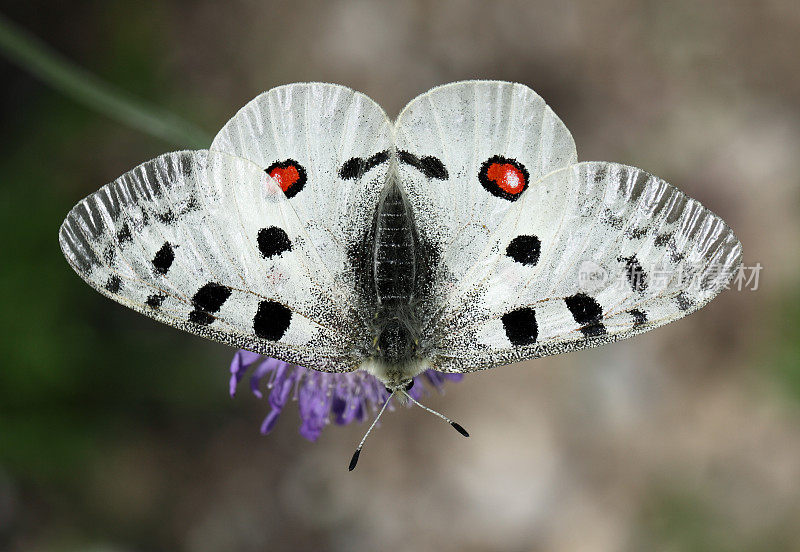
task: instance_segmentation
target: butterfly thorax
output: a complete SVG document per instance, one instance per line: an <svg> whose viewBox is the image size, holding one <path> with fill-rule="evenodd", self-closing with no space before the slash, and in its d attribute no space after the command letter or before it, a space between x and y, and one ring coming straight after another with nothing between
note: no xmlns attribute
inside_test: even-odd
<svg viewBox="0 0 800 552"><path fill-rule="evenodd" d="M390 177L383 189L375 213L373 230L364 249L370 252L371 285L369 291L374 307L372 326L374 346L370 358L361 366L374 374L391 387L403 384L422 371L425 363L417 357L417 349L419 321L414 309L417 281L417 271L419 242L411 208L407 198L395 179Z"/></svg>

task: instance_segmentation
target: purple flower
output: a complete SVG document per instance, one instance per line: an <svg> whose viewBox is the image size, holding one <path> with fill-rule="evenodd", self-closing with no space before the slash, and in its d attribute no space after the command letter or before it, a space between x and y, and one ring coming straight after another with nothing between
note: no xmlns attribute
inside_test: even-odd
<svg viewBox="0 0 800 552"><path fill-rule="evenodd" d="M363 422L370 411L377 412L389 396L381 381L366 372L332 373L318 372L244 350L238 350L231 363L230 394L234 396L239 383L252 368L249 379L251 392L258 398L263 398L262 387L266 387L271 410L262 423L261 434L267 434L272 430L289 399L297 401L301 421L300 434L308 440L315 441L332 419L337 425L345 425L355 421ZM422 381L427 382L438 391L442 392L445 381L460 381L464 375L443 373L432 370L427 370L415 378L413 386L408 394L418 401L427 391Z"/></svg>

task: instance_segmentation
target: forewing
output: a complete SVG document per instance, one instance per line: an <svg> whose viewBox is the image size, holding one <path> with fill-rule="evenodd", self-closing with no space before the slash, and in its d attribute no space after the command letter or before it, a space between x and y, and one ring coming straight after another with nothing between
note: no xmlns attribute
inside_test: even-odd
<svg viewBox="0 0 800 552"><path fill-rule="evenodd" d="M320 271L328 273L326 292L347 302L360 302L366 298L352 295L359 275L352 273L359 264L353 257L372 222L379 194L386 180L393 141L392 124L380 106L365 95L339 85L316 83L302 83L282 86L261 94L246 105L226 124L213 141L211 150L224 151L250 160L279 179L285 169L295 164L304 175L302 186L286 181L281 183L300 224L306 241L307 254L315 259Z"/></svg>
<svg viewBox="0 0 800 552"><path fill-rule="evenodd" d="M409 197L424 246L435 254L430 262L436 265L435 272L430 278L431 291L420 305L421 316L427 323L434 319L442 297L446 296L483 261L481 254L490 244L490 238L527 187L532 186L546 174L575 162L577 157L573 139L564 124L536 93L524 85L494 81L465 81L435 88L411 101L400 114L396 127L399 180Z"/></svg>
<svg viewBox="0 0 800 552"><path fill-rule="evenodd" d="M332 283L307 252L311 250L306 231L281 188L257 164L225 153L200 151L170 153L143 164L81 201L69 214L61 227L59 241L65 256L79 275L97 290L120 303L160 321L201 336L320 370L343 371L355 368L353 334L358 336L353 307L339 295L329 295L328 290Z"/></svg>
<svg viewBox="0 0 800 552"><path fill-rule="evenodd" d="M490 246L482 252L469 276L458 283L426 330L432 337L432 362L439 370L465 372L597 345L632 336L674 321L702 307L724 289L741 264L741 245L729 227L719 217L673 187L639 169L609 162L579 163L551 174L541 182L529 187L489 238Z"/></svg>

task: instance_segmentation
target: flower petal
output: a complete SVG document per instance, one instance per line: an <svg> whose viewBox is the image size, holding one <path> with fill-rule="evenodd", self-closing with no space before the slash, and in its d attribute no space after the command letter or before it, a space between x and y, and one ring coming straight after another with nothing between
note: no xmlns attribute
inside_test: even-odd
<svg viewBox="0 0 800 552"><path fill-rule="evenodd" d="M250 387L252 392L257 398L261 399L263 395L259 388L262 379L268 374L275 371L280 365L281 361L271 358L266 358L253 372L250 378Z"/></svg>
<svg viewBox="0 0 800 552"><path fill-rule="evenodd" d="M306 378L300 388L298 400L299 413L303 422L300 429L301 435L309 440L314 441L318 438L327 423L331 410L333 395L329 383L327 374L313 374Z"/></svg>
<svg viewBox="0 0 800 552"><path fill-rule="evenodd" d="M230 370L231 374L229 391L232 398L235 395L236 387L243 377L248 368L262 356L260 355L246 350L240 349L235 354L230 365Z"/></svg>
<svg viewBox="0 0 800 552"><path fill-rule="evenodd" d="M273 409L265 418L262 423L260 430L261 434L265 435L272 431L282 411Z"/></svg>
<svg viewBox="0 0 800 552"><path fill-rule="evenodd" d="M424 386L420 377L415 377L413 380L413 386L408 390L408 394L415 400L419 400L423 396L424 392Z"/></svg>
<svg viewBox="0 0 800 552"><path fill-rule="evenodd" d="M275 372L275 377L273 383L273 387L268 399L270 406L275 410L281 411L291 395L295 384L303 374L302 369L278 360L279 365Z"/></svg>
<svg viewBox="0 0 800 552"><path fill-rule="evenodd" d="M261 433L266 434L272 431L289 399L293 397L298 401L298 410L302 422L299 433L305 438L314 442L332 419L337 425L345 425L357 421L363 422L369 414L369 410L376 411L384 404L389 395L381 381L370 374L360 371L341 373L323 373L293 365L241 349L234 356L231 365L230 394L234 394L237 385L256 362L261 361L253 370L249 379L251 390L256 397L263 398L262 385L264 378L269 378L267 386L270 390L267 399L271 409L261 424ZM428 393L425 382L441 392L446 381L460 381L464 375L444 373L428 370L414 379L409 393L416 401ZM388 408L394 409L391 403Z"/></svg>
<svg viewBox="0 0 800 552"><path fill-rule="evenodd" d="M356 420L363 421L365 414L363 400L359 397L352 394L348 394L343 396L338 394L334 395L332 410L334 417L334 422L339 425L346 425Z"/></svg>

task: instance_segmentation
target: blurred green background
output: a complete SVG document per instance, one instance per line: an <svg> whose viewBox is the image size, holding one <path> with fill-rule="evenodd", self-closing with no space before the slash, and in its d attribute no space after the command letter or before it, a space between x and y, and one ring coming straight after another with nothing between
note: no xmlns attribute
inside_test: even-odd
<svg viewBox="0 0 800 552"><path fill-rule="evenodd" d="M267 2L6 2L1 14L123 94L182 118L203 131L177 130L171 141L107 116L95 102L81 103L33 77L30 69L0 56L1 99L0 220L4 245L0 273L0 551L74 551L358 550L757 551L800 550L800 131L800 5L794 0L715 2L637 0L542 2L415 1ZM758 290L729 291L684 321L620 344L471 375L428 403L467 425L474 437L463 441L421 411L395 412L384 421L354 474L347 474L346 463L365 426L330 428L315 445L298 436L296 409L288 408L273 435L259 436L258 427L269 406L246 393L227 398L229 350L160 325L100 297L71 272L57 245L57 228L76 201L143 161L214 132L250 98L278 84L308 80L337 82L365 92L394 114L412 97L439 83L469 78L497 78L525 83L539 92L573 132L581 160L602 159L634 164L668 180L718 213L733 227L744 246L745 265L763 264Z"/></svg>

